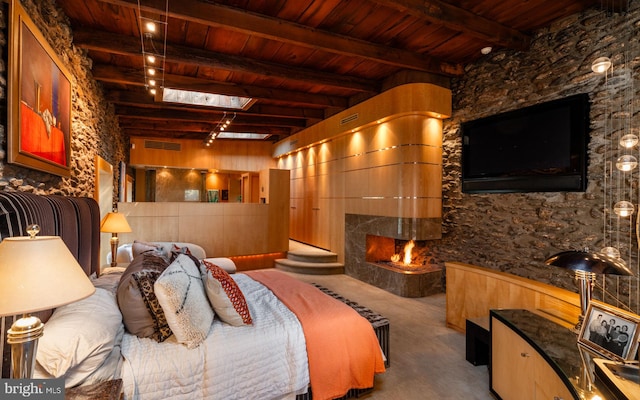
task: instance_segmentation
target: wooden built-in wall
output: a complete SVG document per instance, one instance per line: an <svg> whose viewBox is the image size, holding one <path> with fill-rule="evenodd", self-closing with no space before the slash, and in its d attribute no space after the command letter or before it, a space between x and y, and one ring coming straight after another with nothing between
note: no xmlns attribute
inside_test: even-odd
<svg viewBox="0 0 640 400"><path fill-rule="evenodd" d="M261 185L268 194L269 203L215 203L193 202L144 202L118 203L118 210L125 215L132 229L131 233L119 234L120 243L130 243L135 240L189 242L202 246L209 257L224 257L257 255L286 252L288 248L289 232L289 171L270 169L261 173L269 178ZM261 265L261 267L269 267L272 265Z"/></svg>
<svg viewBox="0 0 640 400"><path fill-rule="evenodd" d="M271 155L272 144L268 142L250 141L229 141L219 140L215 141L207 148L201 140L142 137L131 137L130 165L134 167L169 167L208 170L256 172L261 170L275 167L275 161Z"/></svg>
<svg viewBox="0 0 640 400"><path fill-rule="evenodd" d="M345 236L345 214L355 214L392 217L419 218L441 218L442 207L442 120L451 114L451 94L449 90L432 84L416 83L396 87L312 126L275 144L273 154L278 160L278 168L291 170L291 238L338 253L339 260L344 260Z"/></svg>
<svg viewBox="0 0 640 400"><path fill-rule="evenodd" d="M464 332L466 328L466 320L481 317L488 317L490 309L526 309L537 310L549 318L565 325L573 326L577 321L580 314L580 302L578 294L556 287L525 278L487 268L456 262L446 262L446 322L448 327Z"/></svg>

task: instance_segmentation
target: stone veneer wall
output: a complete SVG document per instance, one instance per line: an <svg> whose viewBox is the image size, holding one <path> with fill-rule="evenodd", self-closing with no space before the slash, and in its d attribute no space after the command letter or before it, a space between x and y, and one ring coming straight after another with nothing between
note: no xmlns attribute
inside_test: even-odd
<svg viewBox="0 0 640 400"><path fill-rule="evenodd" d="M75 47L72 43L73 36L68 19L57 6L54 0L20 0L36 25L76 80L72 92L71 172L70 177L61 177L7 163L7 75L9 63L8 54L9 5L3 2L0 6L0 44L2 52L2 58L0 62L0 141L2 145L0 152L0 190L13 190L46 194L55 194L77 196L94 196L95 156L99 155L114 166L114 176L118 177L118 166L120 161L127 159L128 144L119 129L113 107L106 102L101 86L93 78L91 72L92 65L84 50ZM117 200L118 192L117 179L114 179L114 196Z"/></svg>
<svg viewBox="0 0 640 400"><path fill-rule="evenodd" d="M605 144L603 117L605 78L592 72L590 66L595 58L605 55L621 65L624 49L634 49L635 90L640 90L637 80L640 51L636 27L640 21L640 2L633 0L627 14L607 14L595 9L577 14L535 34L529 52L495 51L478 62L466 68L464 76L452 81L453 115L444 125L443 162L443 239L432 244L441 261L458 261L491 268L577 291L577 287L569 274L558 268L544 265L545 258L561 250L589 248L596 251L603 247L603 155ZM585 193L461 194L461 140L460 123L570 95L589 92L591 103L591 138L589 146L588 187ZM616 294L615 278L607 278L605 285L627 304L638 300L627 301L627 284L631 284L632 299L637 297L638 281L622 278L620 292ZM640 93L636 92L635 111L639 110ZM602 298L601 291L596 290L594 296ZM630 266L637 271L636 261ZM607 302L616 302L608 297Z"/></svg>

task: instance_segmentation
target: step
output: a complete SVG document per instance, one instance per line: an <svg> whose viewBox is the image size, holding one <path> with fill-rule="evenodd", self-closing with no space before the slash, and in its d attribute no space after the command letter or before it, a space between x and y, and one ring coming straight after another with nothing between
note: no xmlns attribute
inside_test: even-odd
<svg viewBox="0 0 640 400"><path fill-rule="evenodd" d="M344 274L344 264L335 262L306 262L287 259L275 259L275 268L285 271L311 275L321 275Z"/></svg>
<svg viewBox="0 0 640 400"><path fill-rule="evenodd" d="M316 263L336 263L338 259L338 254L322 250L310 250L306 249L304 250L291 250L287 252L287 258L291 260L303 262Z"/></svg>

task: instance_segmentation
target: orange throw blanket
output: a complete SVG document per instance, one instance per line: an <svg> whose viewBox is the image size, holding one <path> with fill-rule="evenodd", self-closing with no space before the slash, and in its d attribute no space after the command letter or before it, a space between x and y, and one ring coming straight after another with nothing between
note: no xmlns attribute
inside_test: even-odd
<svg viewBox="0 0 640 400"><path fill-rule="evenodd" d="M343 396L352 388L360 389L373 387L374 375L385 371L379 343L373 329L368 321L347 305L323 293L313 286L290 277L282 272L272 270L264 271L246 271L247 275L268 287L300 320L305 336L308 356L311 387L314 400L334 399Z"/></svg>

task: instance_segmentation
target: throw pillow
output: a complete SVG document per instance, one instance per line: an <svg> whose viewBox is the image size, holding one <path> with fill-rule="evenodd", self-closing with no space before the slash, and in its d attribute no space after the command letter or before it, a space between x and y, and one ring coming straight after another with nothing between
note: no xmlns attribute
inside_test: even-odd
<svg viewBox="0 0 640 400"><path fill-rule="evenodd" d="M176 259L178 255L182 254L190 256L195 263L199 265L199 260L193 256L189 248L185 246L183 247L176 246L175 242L172 246L170 257L170 261L168 262L172 263Z"/></svg>
<svg viewBox="0 0 640 400"><path fill-rule="evenodd" d="M132 261L123 274L118 285L117 292L117 299L122 315L125 326L129 332L139 337L152 337L157 339L163 336L159 332L159 326L151 313L140 290L140 287L133 275L138 272L143 271L155 271L159 274L166 269L168 265L165 259L151 254L143 253L132 260Z"/></svg>
<svg viewBox="0 0 640 400"><path fill-rule="evenodd" d="M198 265L188 255L180 254L159 277L154 285L155 294L163 310L168 323L178 342L184 344L189 348L195 348L205 339L213 322L214 315L205 293Z"/></svg>
<svg viewBox="0 0 640 400"><path fill-rule="evenodd" d="M215 312L223 322L236 326L252 324L252 319L245 297L236 282L225 270L205 259L201 268L201 271L204 279L207 296Z"/></svg>
<svg viewBox="0 0 640 400"><path fill-rule="evenodd" d="M138 256L142 254L149 254L161 257L166 259L167 255L162 246L151 243L140 241L135 241L132 245L132 255L134 259Z"/></svg>

